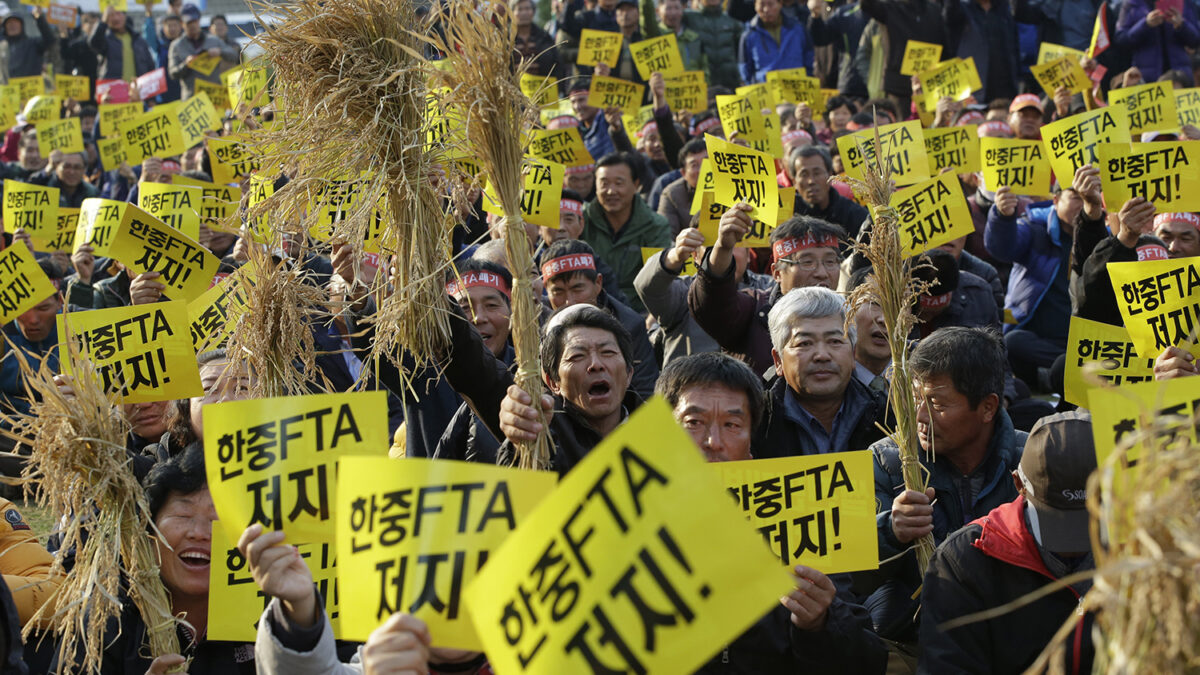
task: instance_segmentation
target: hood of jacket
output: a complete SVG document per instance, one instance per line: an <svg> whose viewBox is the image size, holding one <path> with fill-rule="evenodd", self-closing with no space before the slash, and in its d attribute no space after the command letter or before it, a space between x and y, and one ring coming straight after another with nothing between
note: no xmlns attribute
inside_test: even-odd
<svg viewBox="0 0 1200 675"><path fill-rule="evenodd" d="M1055 578L1046 566L1038 549L1037 544L1024 519L1024 509L1026 502L1023 496L1019 496L1013 501L1002 505L993 510L987 515L975 520L972 524L979 524L982 529L980 535L971 545L990 557L1011 565L1031 570L1052 579Z"/></svg>

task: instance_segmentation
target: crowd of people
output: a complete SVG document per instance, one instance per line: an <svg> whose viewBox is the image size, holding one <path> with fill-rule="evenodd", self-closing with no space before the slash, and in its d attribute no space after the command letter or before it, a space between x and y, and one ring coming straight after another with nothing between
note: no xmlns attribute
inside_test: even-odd
<svg viewBox="0 0 1200 675"><path fill-rule="evenodd" d="M1144 197L1106 204L1099 167L1085 163L1042 195L1018 196L1009 185L984 185L981 173L958 173L972 232L924 253L917 274L929 284L914 309L909 382L894 381L883 311L870 301L852 310L846 297L874 272L854 245L868 242L873 224L867 205L838 177L846 171L836 140L855 131L916 119L929 129L973 125L978 136L1041 141L1043 125L1101 106L1111 91L1159 80L1191 88L1200 29L1194 4L1123 0L811 0L807 5L777 0L566 0L510 0L517 35L513 61L555 81L568 104L547 126L577 129L594 162L569 168L561 190L558 228L526 226L542 308L540 356L548 394L539 401L515 385L510 273L501 220L483 213L480 194L458 217L446 307L452 314L449 347L437 362L399 371L405 357L380 361L369 385L388 392L391 455L508 465L516 445L549 433L553 469L564 476L651 396L662 396L709 463L871 450L874 460L879 569L833 575L799 564L792 593L699 669L703 673L1016 673L1028 668L1076 608L1090 581L1063 585L1006 614L947 629L945 622L1011 602L1094 565L1086 505L1087 478L1097 466L1090 415L1063 399L1071 317L1123 325L1107 264L1200 256L1200 215L1162 212ZM204 469L202 407L245 397L255 373L230 368L228 354L219 348L197 355L202 397L124 405L131 468L146 488L172 611L185 618L180 654L150 659L143 644L148 626L130 605L106 636L103 673L164 673L184 662L195 673L490 673L487 655L444 648L419 618L398 612L361 644L337 642L306 561L279 533L251 525L237 544L268 603L253 645L206 640L214 507ZM35 6L36 38L15 13L3 19L7 78L63 73L130 83L160 67L168 83L144 107L188 100L242 58L224 19L172 0L161 17L147 11L141 33L124 10L78 14L76 26L51 26ZM819 113L808 102L782 101L762 113L777 115L784 154L775 158L779 186L795 188L793 215L770 230L770 246L743 245L756 224L745 202L724 210L715 232L701 230L697 204L709 136L726 137L714 99L791 67L803 69L831 91ZM25 241L58 291L4 327L0 401L8 415L28 414L33 403L20 358L57 364L59 314L161 302L171 294L156 272L137 274L85 244L72 252L38 251L24 230L5 227L5 245ZM185 179L213 182L213 159L203 141L179 155L105 167L98 154L100 101L63 100L62 115L82 120L84 153L41 153L35 126L18 115L0 147L0 178L60 188L60 207L77 208L89 197L136 202L141 185ZM311 326L324 379L342 392L356 386L373 343L375 303L351 246L318 247L294 238L274 254L329 296L337 320ZM53 633L38 625L24 641L18 631L62 582L56 551L10 502L0 500L4 672L49 672L59 666ZM964 101L946 97L927 110L917 77L899 72L909 40L941 45L943 58L972 57L982 86ZM628 45L674 34L686 69L705 73L708 110L671 110L662 74L639 75ZM1100 34L1105 44L1079 60L1095 85L1085 93L1043 92L1029 71L1043 42L1085 52ZM913 397L928 490L906 490L900 448L882 430L896 422L888 398ZM588 105L590 80L599 75L645 84L654 115L637 129L621 111ZM253 241L203 223L199 240L231 272L245 263ZM623 34L620 59L593 67L574 64L582 29ZM1090 672L1094 651L1091 616L1079 616L1064 666L1068 672ZM1196 375L1194 358L1180 344L1155 355L1155 378ZM1136 140L1200 140L1200 129L1183 124ZM228 112L218 136L231 134L236 117L271 117L266 106ZM913 546L929 534L937 548L923 576ZM189 66L204 55L220 61L208 75Z"/></svg>

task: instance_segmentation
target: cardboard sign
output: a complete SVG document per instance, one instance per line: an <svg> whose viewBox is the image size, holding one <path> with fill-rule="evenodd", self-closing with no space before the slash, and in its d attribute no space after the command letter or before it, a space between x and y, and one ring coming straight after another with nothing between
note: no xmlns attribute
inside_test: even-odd
<svg viewBox="0 0 1200 675"><path fill-rule="evenodd" d="M702 199L704 194L713 192L715 189L715 180L710 159L706 157L702 160L696 189L693 195L689 213L694 215L701 210Z"/></svg>
<svg viewBox="0 0 1200 675"><path fill-rule="evenodd" d="M717 476L673 418L667 403L653 398L585 457L516 529L467 588L471 615L491 666L499 673L571 673L582 672L687 673L695 670L770 609L789 588L791 582L723 491Z"/></svg>
<svg viewBox="0 0 1200 675"><path fill-rule="evenodd" d="M1109 94L1110 106L1124 108L1128 117L1130 134L1137 134L1152 131L1175 131L1178 127L1178 116L1175 96L1170 82L1156 82L1136 86L1114 89Z"/></svg>
<svg viewBox="0 0 1200 675"><path fill-rule="evenodd" d="M541 76L522 72L519 84L522 91L537 107L555 104L557 92L554 81L548 76Z"/></svg>
<svg viewBox="0 0 1200 675"><path fill-rule="evenodd" d="M779 195L773 159L765 153L730 143L717 137L706 134L705 139L714 178L714 201L724 204L735 205L742 201L752 206L750 215L772 227L777 225Z"/></svg>
<svg viewBox="0 0 1200 675"><path fill-rule="evenodd" d="M127 149L126 161L132 165L140 163L147 157L167 158L182 154L188 149L183 142L182 129L178 116L169 110L163 111L160 106L136 117L118 123L118 134L122 138Z"/></svg>
<svg viewBox="0 0 1200 675"><path fill-rule="evenodd" d="M40 251L53 252L65 252L69 254L73 250L79 216L80 209L59 207L56 222L56 230L52 233L39 233L35 235L31 234L31 239L35 248Z"/></svg>
<svg viewBox="0 0 1200 675"><path fill-rule="evenodd" d="M697 264L695 258L685 261L683 267L678 276L683 277L695 276L697 272ZM658 248L641 247L641 254L644 265L656 254L666 249Z"/></svg>
<svg viewBox="0 0 1200 675"><path fill-rule="evenodd" d="M48 5L47 20L51 25L60 26L64 26L68 28L75 28L77 21L77 8L73 6L65 6L51 3Z"/></svg>
<svg viewBox="0 0 1200 675"><path fill-rule="evenodd" d="M227 339L237 327L239 319L248 309L247 287L254 284L254 273L249 265L240 268L235 272L214 285L188 304L187 309L190 325L191 344L196 354L223 347Z"/></svg>
<svg viewBox="0 0 1200 675"><path fill-rule="evenodd" d="M761 534L770 551L789 570L799 563L827 574L876 569L879 562L874 489L874 464L871 452L864 450L806 456L717 463L711 464L743 513Z"/></svg>
<svg viewBox="0 0 1200 675"><path fill-rule="evenodd" d="M118 230L108 248L108 255L126 266L132 276L151 271L162 274L155 280L166 285L164 295L173 299L191 301L206 291L221 261L197 242L130 203L125 208Z"/></svg>
<svg viewBox="0 0 1200 675"><path fill-rule="evenodd" d="M1081 113L1053 122L1042 127L1042 142L1049 152L1048 157L1054 174L1065 184L1069 184L1078 168L1086 164L1099 165L1098 146L1103 143L1129 143L1131 139L1124 110L1115 105Z"/></svg>
<svg viewBox="0 0 1200 675"><path fill-rule="evenodd" d="M930 178L932 174L924 144L924 135L919 121L913 120L865 130L842 136L837 139L838 146L847 176L862 179L864 165L878 165L875 146L875 133L879 133L880 155L892 178L899 185L913 184Z"/></svg>
<svg viewBox="0 0 1200 675"><path fill-rule="evenodd" d="M697 227L705 237L705 246L712 246L716 244L720 226L720 219L730 206L716 201L712 191L700 193L696 193L701 196L700 218ZM758 248L771 246L770 236L775 226L753 218L751 228L735 246L743 248ZM792 217L795 203L795 187L779 187L779 206L776 218L776 224L783 223Z"/></svg>
<svg viewBox="0 0 1200 675"><path fill-rule="evenodd" d="M530 132L528 153L534 157L563 165L567 167L575 167L593 165L595 160L588 151L578 129L574 127L568 127L552 130L537 129Z"/></svg>
<svg viewBox="0 0 1200 675"><path fill-rule="evenodd" d="M53 237L56 226L60 192L59 188L23 183L11 179L3 181L4 204L2 209L4 230L10 232L23 229L33 237Z"/></svg>
<svg viewBox="0 0 1200 675"><path fill-rule="evenodd" d="M676 35L671 31L665 35L636 42L630 45L630 52L636 68L642 79L648 81L654 72L659 72L665 77L673 77L685 73L685 68L682 57L678 48Z"/></svg>
<svg viewBox="0 0 1200 675"><path fill-rule="evenodd" d="M209 137L204 140L212 169L212 175L215 183L221 184L236 183L261 168L259 159L249 151L240 137L228 136L223 138Z"/></svg>
<svg viewBox="0 0 1200 675"><path fill-rule="evenodd" d="M979 140L982 157L982 170L985 189L994 191L1004 186L1010 187L1014 194L1043 197L1051 193L1051 169L1042 142L1034 140L1024 140L987 137Z"/></svg>
<svg viewBox="0 0 1200 675"><path fill-rule="evenodd" d="M966 198L955 174L945 173L935 178L893 193L891 205L897 212L899 217L897 225L903 255L908 258L973 232L974 228Z"/></svg>
<svg viewBox="0 0 1200 675"><path fill-rule="evenodd" d="M1175 95L1178 125L1182 127L1187 125L1200 126L1200 88L1175 89Z"/></svg>
<svg viewBox="0 0 1200 675"><path fill-rule="evenodd" d="M565 176L565 165L530 158L523 179L523 188L521 196L520 209L525 221L536 226L558 229L561 198ZM501 216L505 215L493 186L489 183L485 188L483 206L485 212Z"/></svg>
<svg viewBox="0 0 1200 675"><path fill-rule="evenodd" d="M16 240L0 252L0 322L6 323L10 322L58 292L55 286L39 265L32 252L24 242Z"/></svg>
<svg viewBox="0 0 1200 675"><path fill-rule="evenodd" d="M140 100L147 101L167 91L167 77L165 68L157 68L146 73L138 77L135 82L138 92Z"/></svg>
<svg viewBox="0 0 1200 675"><path fill-rule="evenodd" d="M719 118L726 137L744 140L752 146L761 146L770 142L769 131L765 122L765 117L760 106L754 102L753 97L747 94L738 95L717 95L715 101ZM773 155L768 148L762 151ZM780 151L782 151L782 143L779 139Z"/></svg>
<svg viewBox="0 0 1200 675"><path fill-rule="evenodd" d="M57 150L67 154L74 153L82 153L84 149L80 118L67 118L59 120L40 122L35 125L40 151L47 154Z"/></svg>
<svg viewBox="0 0 1200 675"><path fill-rule="evenodd" d="M114 104L99 104L98 109L99 130L102 137L109 137L118 135L118 125L123 121L142 115L143 107L141 103L116 103Z"/></svg>
<svg viewBox="0 0 1200 675"><path fill-rule="evenodd" d="M344 457L339 466L336 507L339 590L354 601L342 607L343 638L363 641L394 612L407 612L425 621L438 646L479 651L483 647L472 625L465 590L480 568L557 485L557 474L448 460L414 459L395 460L384 457Z"/></svg>
<svg viewBox="0 0 1200 675"><path fill-rule="evenodd" d="M1088 407L1088 391L1096 387L1087 380L1085 373L1098 377L1114 385L1131 384L1153 380L1154 357L1144 358L1138 356L1125 328L1072 316L1070 322L1064 380L1064 397L1067 402L1083 407Z"/></svg>
<svg viewBox="0 0 1200 675"><path fill-rule="evenodd" d="M923 42L915 40L907 40L900 70L900 74L910 76L919 74L933 69L940 60L943 49L943 45Z"/></svg>
<svg viewBox="0 0 1200 675"><path fill-rule="evenodd" d="M144 182L139 185L139 207L164 223L194 240L199 240L200 217L198 212L202 198L201 188L182 185Z"/></svg>
<svg viewBox="0 0 1200 675"><path fill-rule="evenodd" d="M704 71L686 71L675 77L666 78L665 85L665 96L670 109L676 111L685 111L696 114L707 109L708 105L707 83Z"/></svg>
<svg viewBox="0 0 1200 675"><path fill-rule="evenodd" d="M85 102L91 100L91 83L90 78L83 76L77 76L57 74L54 76L55 90L58 95L66 99L70 99L80 102Z"/></svg>
<svg viewBox="0 0 1200 675"><path fill-rule="evenodd" d="M115 136L111 138L101 138L96 141L97 150L102 167L107 171L117 170L124 163L128 163L129 155L129 149L121 136Z"/></svg>
<svg viewBox="0 0 1200 675"><path fill-rule="evenodd" d="M760 83L753 83L737 87L735 91L736 96L748 98L754 110L760 112L765 109L770 109L774 107L776 103L772 89L766 82Z"/></svg>
<svg viewBox="0 0 1200 675"><path fill-rule="evenodd" d="M1049 98L1053 98L1055 93L1060 87L1064 87L1073 94L1085 91L1091 87L1091 81L1076 59L1067 56L1063 56L1042 64L1031 66L1030 70Z"/></svg>
<svg viewBox="0 0 1200 675"><path fill-rule="evenodd" d="M977 124L942 128L928 128L923 130L924 141L930 169L935 173L947 168L951 169L956 174L975 173L981 170L980 140L977 133Z"/></svg>
<svg viewBox="0 0 1200 675"><path fill-rule="evenodd" d="M81 205L73 253L77 252L82 245L89 245L93 247L93 253L96 258L110 256L110 246L118 231L123 220L125 209L129 206L128 202L95 198L84 199Z"/></svg>
<svg viewBox="0 0 1200 675"><path fill-rule="evenodd" d="M218 121L225 110L230 110L231 108L228 91L223 85L196 78L193 83L194 89L196 95L202 94L208 97L212 105L218 114Z"/></svg>
<svg viewBox="0 0 1200 675"><path fill-rule="evenodd" d="M1101 144L1099 148L1100 167L1105 200L1116 211L1129 199L1139 196L1153 202L1158 212L1183 212L1200 210L1200 148L1195 141L1159 141L1128 144Z"/></svg>
<svg viewBox="0 0 1200 675"><path fill-rule="evenodd" d="M94 376L103 389L113 400L123 404L185 399L204 394L194 351L187 332L188 322L186 303L175 301L61 314L58 318L60 361L65 373L83 376L71 370L68 337L79 353L95 366Z"/></svg>
<svg viewBox="0 0 1200 675"><path fill-rule="evenodd" d="M235 217L241 201L242 192L240 188L191 179L178 175L173 177L172 184L196 187L200 188L202 197L199 209L200 222L203 226L220 231L236 233L240 227L240 221L236 221Z"/></svg>
<svg viewBox="0 0 1200 675"><path fill-rule="evenodd" d="M1194 257L1170 260L1140 260L1135 262L1109 263L1107 267L1124 324L1140 357L1155 358L1168 347L1176 346L1200 357L1200 280L1200 267Z"/></svg>
<svg viewBox="0 0 1200 675"><path fill-rule="evenodd" d="M331 541L334 531L333 510L336 500L338 460L349 455L385 456L390 443L387 431L386 395L382 390L245 400L207 404L203 409L205 460L208 483L222 526L230 538L238 537L250 524L259 523L268 531L282 530L295 541Z"/></svg>
<svg viewBox="0 0 1200 675"><path fill-rule="evenodd" d="M262 106L270 101L269 86L270 71L260 62L254 62L227 70L221 74L221 80L225 84L232 109L236 112L244 104L251 107Z"/></svg>
<svg viewBox="0 0 1200 675"><path fill-rule="evenodd" d="M45 94L45 82L42 76L32 76L12 78L8 79L8 85L14 87L17 93L17 99L20 106L24 107L34 98Z"/></svg>
<svg viewBox="0 0 1200 675"><path fill-rule="evenodd" d="M54 95L36 95L25 104L23 111L26 121L32 124L59 120L61 116L61 98Z"/></svg>
<svg viewBox="0 0 1200 675"><path fill-rule="evenodd" d="M201 74L207 76L211 75L221 61L221 55L213 55L205 52L196 56L188 65L189 68L196 71Z"/></svg>
<svg viewBox="0 0 1200 675"><path fill-rule="evenodd" d="M576 64L582 66L594 66L603 63L611 67L615 66L619 58L624 37L621 33L588 29L581 29L579 40L579 49Z"/></svg>
<svg viewBox="0 0 1200 675"><path fill-rule="evenodd" d="M769 71L766 76L767 83L771 89L776 100L789 102L798 105L802 103L808 105L814 115L822 115L825 111L825 98L820 87L820 79L813 77L800 77L779 75L780 71Z"/></svg>
<svg viewBox="0 0 1200 675"><path fill-rule="evenodd" d="M601 109L618 108L628 114L634 114L641 105L644 97L645 86L613 77L593 76L591 80L587 104Z"/></svg>
<svg viewBox="0 0 1200 675"><path fill-rule="evenodd" d="M177 111L177 116L180 123L183 144L184 148L190 148L203 141L208 132L220 129L221 125L221 120L214 106L205 93L198 92L180 106Z"/></svg>
<svg viewBox="0 0 1200 675"><path fill-rule="evenodd" d="M970 97L973 92L983 88L973 58L963 59L956 58L942 63L930 70L917 74L925 96L924 101L926 110L933 111L941 98L948 97L954 101L961 101Z"/></svg>
<svg viewBox="0 0 1200 675"><path fill-rule="evenodd" d="M1037 60L1038 65L1044 64L1066 57L1076 63L1086 56L1085 52L1062 45L1045 42L1039 44L1039 50Z"/></svg>

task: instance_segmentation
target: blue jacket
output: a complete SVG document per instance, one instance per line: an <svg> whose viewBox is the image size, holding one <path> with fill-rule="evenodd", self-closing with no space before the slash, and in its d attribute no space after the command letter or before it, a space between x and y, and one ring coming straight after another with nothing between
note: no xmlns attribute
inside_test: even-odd
<svg viewBox="0 0 1200 675"><path fill-rule="evenodd" d="M1030 205L1024 217L1003 217L994 206L989 210L984 236L984 244L989 253L998 261L1014 264L1009 281L1006 304L1018 323L1005 326L1005 331L1023 327L1031 318L1057 275L1064 247L1061 236L1061 224L1051 201Z"/></svg>
<svg viewBox="0 0 1200 675"><path fill-rule="evenodd" d="M809 73L813 72L814 51L812 42L805 26L786 14L781 13L780 41L776 42L767 29L762 26L758 16L751 20L742 36L739 51L740 73L746 84L764 82L768 71L792 68L805 67Z"/></svg>
<svg viewBox="0 0 1200 675"><path fill-rule="evenodd" d="M1200 23L1190 2L1183 3L1183 21L1179 29L1175 29L1168 20L1156 27L1147 25L1146 17L1155 7L1155 3L1144 0L1128 0L1121 7L1114 38L1115 43L1132 54L1132 64L1140 70L1145 82L1154 82L1167 70L1178 69L1191 73L1191 58L1184 48L1200 46Z"/></svg>

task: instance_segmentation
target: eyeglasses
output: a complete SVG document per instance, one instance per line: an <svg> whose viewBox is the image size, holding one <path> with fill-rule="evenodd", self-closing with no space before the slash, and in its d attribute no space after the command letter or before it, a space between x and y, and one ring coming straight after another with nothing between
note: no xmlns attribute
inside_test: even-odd
<svg viewBox="0 0 1200 675"><path fill-rule="evenodd" d="M819 265L830 270L837 269L840 265L840 261L836 259L824 259L820 260L808 259L800 260L781 259L774 261L778 264L794 265L803 271L810 272L815 270Z"/></svg>

